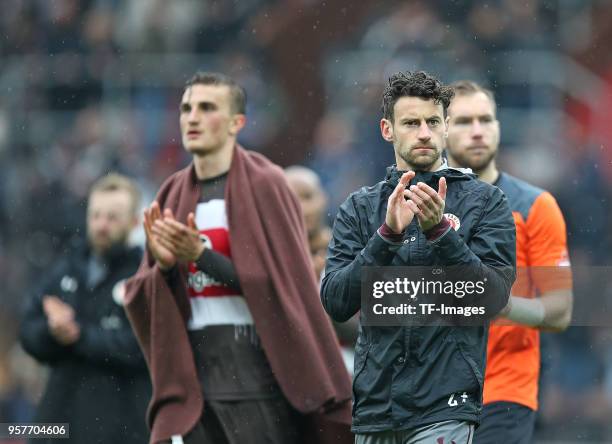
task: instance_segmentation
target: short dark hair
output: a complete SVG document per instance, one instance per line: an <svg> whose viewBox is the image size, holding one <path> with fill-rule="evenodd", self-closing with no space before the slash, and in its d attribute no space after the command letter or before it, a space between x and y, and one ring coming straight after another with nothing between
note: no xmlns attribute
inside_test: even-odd
<svg viewBox="0 0 612 444"><path fill-rule="evenodd" d="M497 105L493 91L473 81L467 80L460 80L452 83L450 86L454 91L455 97L460 96L472 95L481 92L485 94L491 101L496 109Z"/></svg>
<svg viewBox="0 0 612 444"><path fill-rule="evenodd" d="M388 83L383 93L382 110L384 118L393 121L394 113L394 105L400 98L405 96L418 97L425 99L433 99L435 104L442 104L445 112L453 96L453 89L444 85L436 78L423 71L417 72L399 72L391 76Z"/></svg>
<svg viewBox="0 0 612 444"><path fill-rule="evenodd" d="M185 90L194 85L198 84L205 85L228 86L230 90L231 102L230 106L231 106L233 112L239 114L246 114L246 91L232 78L222 73L198 71L185 83Z"/></svg>

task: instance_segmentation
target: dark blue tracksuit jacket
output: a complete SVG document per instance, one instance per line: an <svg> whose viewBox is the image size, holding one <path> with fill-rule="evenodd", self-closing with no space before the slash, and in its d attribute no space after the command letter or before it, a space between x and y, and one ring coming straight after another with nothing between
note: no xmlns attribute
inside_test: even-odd
<svg viewBox="0 0 612 444"><path fill-rule="evenodd" d="M409 185L424 182L436 190L440 176L447 177L447 191L445 212L455 215L460 222L458 230L451 229L434 241L428 241L418 225L416 216L406 230L403 242L393 244L382 238L377 231L385 219L388 198L397 184L402 172L390 166L385 180L351 194L341 206L334 224L321 291L322 304L333 319L340 322L348 320L361 308L361 269L367 266L389 266L469 265L466 279L487 280L486 305L492 317L506 305L515 276L515 228L513 218L504 195L498 188L477 180L474 175L455 169L446 168L433 172L419 172ZM485 367L488 325L464 327L434 326L410 327L375 327L361 326L356 347L353 387L353 431L358 433L410 429L445 420L463 420L478 424L482 407L483 378Z"/></svg>

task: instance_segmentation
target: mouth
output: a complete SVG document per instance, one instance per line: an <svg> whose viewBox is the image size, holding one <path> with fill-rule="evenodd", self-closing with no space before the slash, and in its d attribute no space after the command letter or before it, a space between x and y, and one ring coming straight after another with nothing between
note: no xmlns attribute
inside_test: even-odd
<svg viewBox="0 0 612 444"><path fill-rule="evenodd" d="M413 148L413 151L425 153L426 152L427 152L435 150L431 147L427 146L418 146Z"/></svg>
<svg viewBox="0 0 612 444"><path fill-rule="evenodd" d="M187 138L189 139L193 139L197 138L202 134L200 131L192 130L187 132Z"/></svg>
<svg viewBox="0 0 612 444"><path fill-rule="evenodd" d="M470 151L485 151L489 149L490 148L486 145L474 145L467 147L467 150Z"/></svg>

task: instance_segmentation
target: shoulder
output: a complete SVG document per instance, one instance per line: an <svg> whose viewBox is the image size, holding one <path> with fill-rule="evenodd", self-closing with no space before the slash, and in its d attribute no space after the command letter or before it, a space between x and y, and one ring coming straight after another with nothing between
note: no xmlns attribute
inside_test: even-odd
<svg viewBox="0 0 612 444"><path fill-rule="evenodd" d="M512 211L520 213L525 220L526 220L534 204L542 197L548 196L554 200L550 194L544 190L527 182L506 173L500 173L500 178L497 185L504 193L507 198Z"/></svg>
<svg viewBox="0 0 612 444"><path fill-rule="evenodd" d="M480 180L476 178L476 176L471 175L465 177L460 180L452 181L448 181L448 189L452 191L454 187L456 193L468 193L479 201L485 202L491 199L498 200L504 200L504 194L498 187Z"/></svg>
<svg viewBox="0 0 612 444"><path fill-rule="evenodd" d="M192 162L188 166L174 173L165 180L162 184L157 194L158 199L163 199L164 195L165 196L179 184L189 179L193 169Z"/></svg>
<svg viewBox="0 0 612 444"><path fill-rule="evenodd" d="M243 150L250 177L253 183L262 184L287 186L287 182L282 168L274 163L263 154L248 150Z"/></svg>
<svg viewBox="0 0 612 444"><path fill-rule="evenodd" d="M341 206L341 209L350 213L362 214L371 212L374 206L382 200L386 201L393 190L391 186L384 181L382 181L370 186L365 186L351 193L346 199Z"/></svg>

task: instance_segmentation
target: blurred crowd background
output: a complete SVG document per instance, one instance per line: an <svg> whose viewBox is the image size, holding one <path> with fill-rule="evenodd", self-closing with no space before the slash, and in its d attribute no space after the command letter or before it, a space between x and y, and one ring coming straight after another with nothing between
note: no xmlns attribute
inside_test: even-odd
<svg viewBox="0 0 612 444"><path fill-rule="evenodd" d="M180 144L178 105L184 82L198 69L217 70L232 76L248 90L248 124L240 139L244 146L261 152L282 166L301 164L315 169L330 196L328 217L331 222L338 206L351 191L384 178L384 168L393 162L393 148L381 139L379 129L381 92L389 73L422 69L435 73L445 82L467 78L483 82L496 92L502 131L500 167L554 193L567 219L571 259L576 273L575 307L595 311L612 290L611 278L592 281L587 271L610 265L612 242L612 146L612 3L607 0L431 0L427 1L275 0L5 0L0 15L0 267L0 422L28 421L44 382L44 372L22 353L15 341L20 306L39 280L84 232L86 196L90 183L111 169L136 177L149 202L162 180L189 161ZM604 442L612 433L612 328L574 326L563 334L543 336L542 406L537 427L538 442Z"/></svg>

